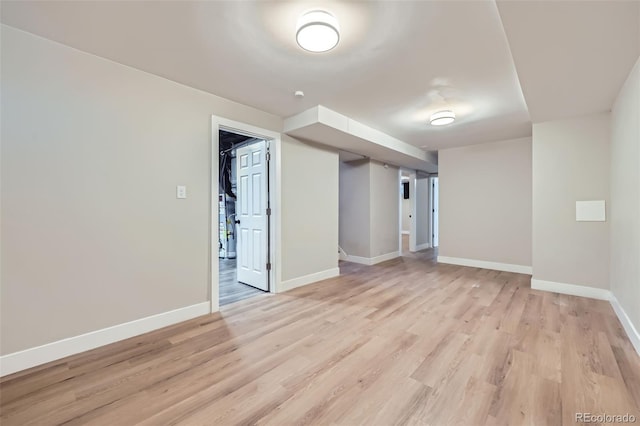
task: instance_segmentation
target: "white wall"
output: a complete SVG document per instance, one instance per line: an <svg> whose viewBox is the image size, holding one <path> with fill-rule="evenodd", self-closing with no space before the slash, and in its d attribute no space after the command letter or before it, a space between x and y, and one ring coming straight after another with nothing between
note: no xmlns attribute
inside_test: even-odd
<svg viewBox="0 0 640 426"><path fill-rule="evenodd" d="M605 200L608 206L609 200L610 113L604 113L570 119L534 124L533 133L533 278L537 280L609 289L609 222L575 222L575 202L581 200Z"/></svg>
<svg viewBox="0 0 640 426"><path fill-rule="evenodd" d="M368 159L348 162L341 162L339 168L339 245L347 255L366 258L370 257L370 194L369 188L370 180L370 168Z"/></svg>
<svg viewBox="0 0 640 426"><path fill-rule="evenodd" d="M370 252L370 257L374 258L391 253L398 252L398 225L399 221L398 200L398 168L392 166L384 167L384 165L375 161L370 161L370 184L369 188L371 201L370 208L371 219L370 226L371 245Z"/></svg>
<svg viewBox="0 0 640 426"><path fill-rule="evenodd" d="M325 272L329 275L338 275L338 223L339 163L337 151L327 148L303 143L283 134L282 143L282 276L284 288L291 288L308 282L298 281L293 286L286 281Z"/></svg>
<svg viewBox="0 0 640 426"><path fill-rule="evenodd" d="M611 290L637 330L640 330L640 60L638 60L620 92L612 110L611 171L609 220L611 233L610 248L610 278Z"/></svg>
<svg viewBox="0 0 640 426"><path fill-rule="evenodd" d="M430 219L431 217L429 212L430 194L430 179L426 177L416 178L415 192L416 202L416 245L418 250L425 248L430 242Z"/></svg>
<svg viewBox="0 0 640 426"><path fill-rule="evenodd" d="M398 254L398 226L399 222L398 199L398 168L389 166L385 169L384 164L369 160L360 160L340 164L339 244L352 261L359 261L364 263L378 261L380 256Z"/></svg>
<svg viewBox="0 0 640 426"><path fill-rule="evenodd" d="M523 138L439 151L439 257L444 257L531 267L531 138Z"/></svg>
<svg viewBox="0 0 640 426"><path fill-rule="evenodd" d="M208 300L211 122L213 114L280 132L283 121L277 117L2 25L2 101L1 190L2 194L1 351L6 354ZM177 184L188 186L188 199L177 200L175 194Z"/></svg>

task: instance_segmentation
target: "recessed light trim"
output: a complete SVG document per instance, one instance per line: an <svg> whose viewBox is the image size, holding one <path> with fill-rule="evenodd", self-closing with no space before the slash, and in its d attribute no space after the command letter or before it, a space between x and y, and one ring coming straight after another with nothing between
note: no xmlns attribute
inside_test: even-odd
<svg viewBox="0 0 640 426"><path fill-rule="evenodd" d="M328 51L332 49L338 44L340 37L338 20L330 13L323 10L313 10L303 14L298 20L296 31L296 41L300 47L310 52L319 53Z"/></svg>
<svg viewBox="0 0 640 426"><path fill-rule="evenodd" d="M430 121L431 125L437 126L446 125L451 123L455 120L456 116L454 112L450 110L442 110L444 111L439 111L431 115Z"/></svg>

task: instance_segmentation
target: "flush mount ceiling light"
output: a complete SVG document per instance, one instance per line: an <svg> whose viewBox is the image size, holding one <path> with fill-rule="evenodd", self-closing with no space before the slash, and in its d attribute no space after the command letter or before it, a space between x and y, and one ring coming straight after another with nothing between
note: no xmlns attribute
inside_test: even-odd
<svg viewBox="0 0 640 426"><path fill-rule="evenodd" d="M296 39L298 44L305 50L316 53L329 51L337 45L340 37L339 32L339 27L337 19L331 13L321 10L314 10L304 13L298 20L296 31Z"/></svg>
<svg viewBox="0 0 640 426"><path fill-rule="evenodd" d="M442 110L444 111L439 111L431 115L430 121L431 125L437 126L450 124L454 121L456 116L454 112L450 110Z"/></svg>

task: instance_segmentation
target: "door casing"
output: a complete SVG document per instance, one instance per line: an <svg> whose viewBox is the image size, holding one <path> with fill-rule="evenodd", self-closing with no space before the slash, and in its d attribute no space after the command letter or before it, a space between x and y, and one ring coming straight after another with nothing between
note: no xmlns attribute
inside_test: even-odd
<svg viewBox="0 0 640 426"><path fill-rule="evenodd" d="M212 115L211 124L211 184L209 208L210 225L209 240L209 290L210 312L219 312L219 276L218 253L217 249L219 230L218 215L219 149L219 131L222 130L263 139L269 142L270 161L269 166L269 202L271 210L271 215L269 229L269 249L271 268L269 272L270 293L278 293L281 281L281 184L281 134L270 130L217 116Z"/></svg>

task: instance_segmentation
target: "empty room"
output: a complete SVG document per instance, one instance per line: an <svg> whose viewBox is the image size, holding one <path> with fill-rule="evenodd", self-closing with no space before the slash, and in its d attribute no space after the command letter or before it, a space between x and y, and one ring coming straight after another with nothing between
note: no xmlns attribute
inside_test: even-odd
<svg viewBox="0 0 640 426"><path fill-rule="evenodd" d="M640 0L293 1L118 1L0 0L0 423L4 425L368 425L571 425L640 423Z"/></svg>

